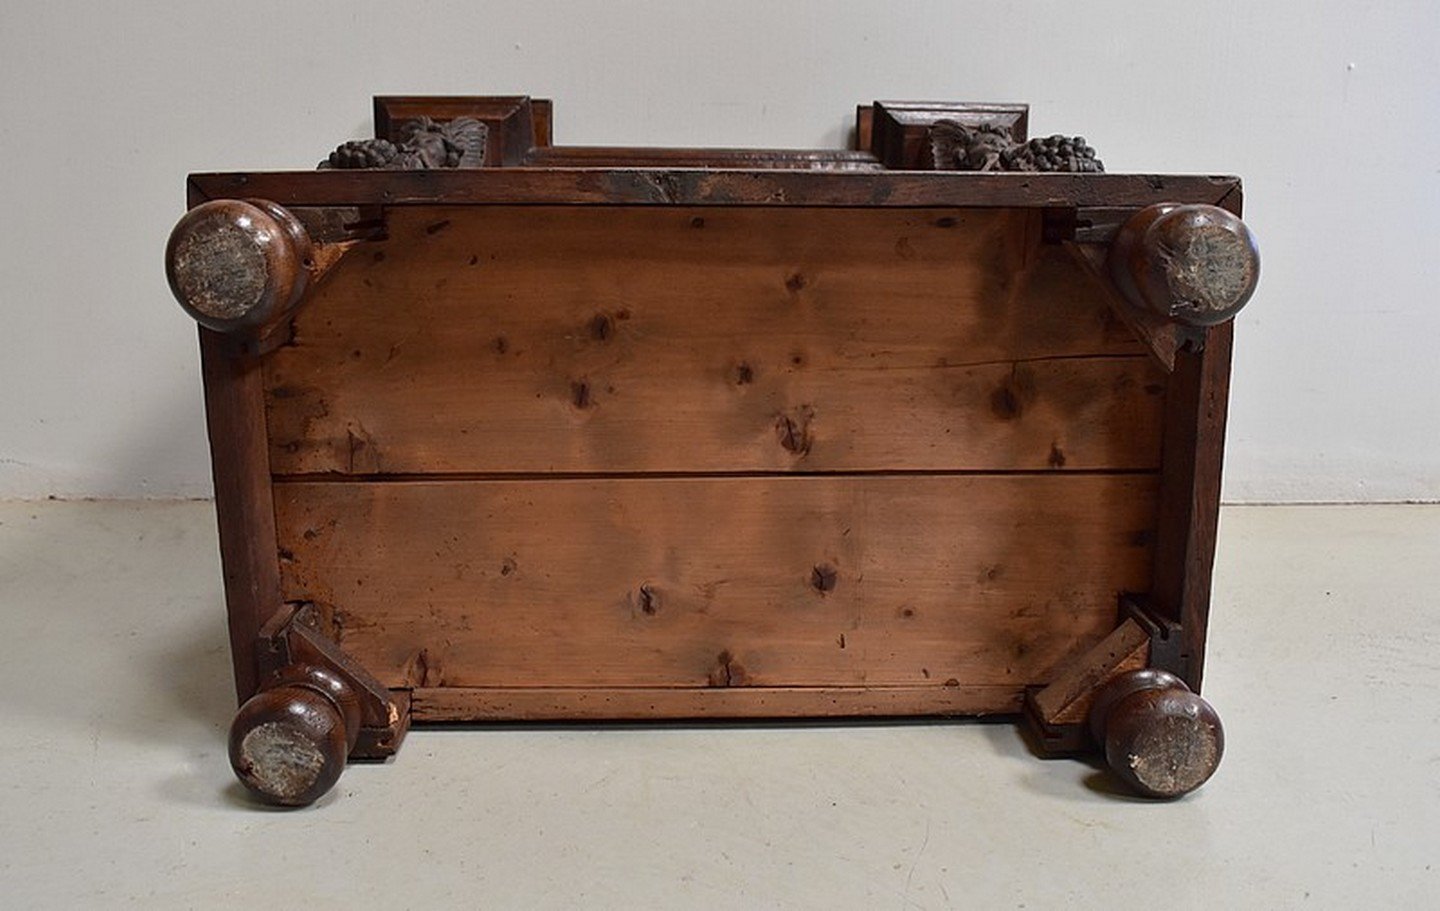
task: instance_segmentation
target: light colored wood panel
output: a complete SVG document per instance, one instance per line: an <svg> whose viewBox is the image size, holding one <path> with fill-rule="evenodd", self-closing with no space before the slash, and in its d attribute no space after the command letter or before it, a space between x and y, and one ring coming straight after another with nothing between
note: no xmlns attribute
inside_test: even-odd
<svg viewBox="0 0 1440 911"><path fill-rule="evenodd" d="M899 716L917 715L964 716L1019 713L1024 690L1017 686L957 686L929 685L884 687L605 688L425 688L413 690L412 717L416 722L640 720L665 719Z"/></svg>
<svg viewBox="0 0 1440 911"><path fill-rule="evenodd" d="M1147 468L1157 466L1164 378L1113 314L1091 278L1059 247L1037 245L1035 214L1011 210L814 210L481 207L393 212L388 242L353 254L297 318L295 340L267 359L271 467L278 473L375 473L815 471L888 469Z"/></svg>
<svg viewBox="0 0 1440 911"><path fill-rule="evenodd" d="M1117 593L1148 589L1155 504L1155 475L1040 474L1012 476L832 476L278 483L275 492L285 597L316 602L335 623L331 632L349 653L391 687L676 686L1007 685L1045 683L1066 660L1105 636L1115 626Z"/></svg>
<svg viewBox="0 0 1440 911"><path fill-rule="evenodd" d="M1033 696L1033 705L1041 720L1048 725L1085 724L1096 693L1103 683L1125 671L1142 669L1150 665L1150 634L1133 619L1127 619L1106 637L1074 661L1054 681Z"/></svg>

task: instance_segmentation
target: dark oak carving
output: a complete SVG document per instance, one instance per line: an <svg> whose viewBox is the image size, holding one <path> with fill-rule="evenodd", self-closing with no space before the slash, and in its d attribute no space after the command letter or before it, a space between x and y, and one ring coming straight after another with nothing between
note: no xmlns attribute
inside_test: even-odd
<svg viewBox="0 0 1440 911"><path fill-rule="evenodd" d="M858 111L856 150L666 149L552 146L551 104L526 97L404 97L376 98L376 139L343 143L313 172L191 175L191 210L176 228L166 255L171 288L201 330L237 683L243 703L231 733L230 758L243 783L263 800L292 807L313 802L333 786L349 759L386 757L397 749L411 718L434 721L497 718L741 717L1012 712L1022 704L1048 752L1102 748L1117 776L1140 794L1171 798L1195 789L1212 774L1224 748L1219 719L1198 695L1215 530L1231 326L1226 322L1250 298L1259 272L1254 240L1239 219L1240 181L1233 177L1109 174L1083 137L1028 138L1026 105L877 102ZM299 387L277 384L274 371L312 349L339 298L355 298L385 344L344 346L339 357L306 365L341 394L315 410L341 409L383 361L398 373L455 357L521 355L520 333L550 331L524 322L469 340L464 321L434 349L382 337L403 322L401 310L462 272L490 275L503 236L480 230L498 207L613 207L604 243L628 251L590 279L668 269L672 251L734 250L741 209L763 210L756 232L793 245L838 210L862 209L849 228L866 238L897 210L959 209L925 216L892 246L917 283L932 273L938 237L958 238L981 209L1020 209L995 251L1024 248L1046 265L1060 243L1089 271L1079 276L1008 264L986 247L968 299L993 301L1017 268L1047 301L1077 292L1076 280L1099 280L1118 319L1105 321L1107 338L1132 330L1164 367L1143 389L1164 403L1157 500L1112 546L1117 565L1138 568L1114 624L1105 612L1083 634L997 619L1018 649L1012 660L990 644L974 650L977 665L1021 669L1002 683L951 679L916 661L922 678L902 685L807 683L818 666L727 639L702 652L701 686L658 686L634 676L614 687L558 686L522 654L512 677L487 677L507 656L503 638L485 642L485 659L426 640L432 621L453 622L458 614L385 606L379 623L320 590L290 590L298 541L328 533L342 500L325 501L332 523L276 525L277 503L334 487L278 469L266 409ZM870 427L815 416L811 389L766 405L756 438L791 465ZM825 271L755 262L755 293L833 309L846 283L869 263L893 260L888 241L883 256ZM626 581L626 604L662 648L671 648L688 591L643 567ZM785 577L817 605L840 604L859 579L843 551L806 552ZM745 349L725 364L726 395L761 397L815 371L809 352L786 353L786 375ZM555 387L580 433L604 437L617 394L590 370L562 373ZM616 323L607 310L565 328L564 356L623 349L642 322ZM852 627L822 641L861 671L874 672L863 639L904 649L910 634ZM356 470L355 451L370 440L359 422L342 433L357 494L394 496L390 467ZM1020 662L1038 632L1074 638L1041 669ZM1047 440L1054 473L1083 474L1075 439ZM313 294L316 284L357 245L383 241L338 272L336 294ZM407 525L390 510L367 506L386 540L405 540ZM1087 424L1064 409L1098 404L1049 402L1056 426L1075 437ZM511 555L497 562L499 577L523 581L538 563ZM447 483L469 485L453 467L422 461L402 481L456 473ZM995 564L975 583L1002 593L1018 566ZM1028 401L1007 387L995 414L1013 425ZM526 248L550 257L581 236L561 231ZM1005 523L1028 507L1026 493L977 521ZM1117 419L1127 445L1160 434ZM906 606L895 622L918 629L933 619ZM432 277L411 272L443 259L458 271ZM330 564L299 556L315 580L325 583ZM658 265L647 260L649 239L667 245ZM386 667L391 652L411 662L417 673ZM392 429L388 454L415 443ZM905 455L886 454L882 472L901 468ZM648 487L649 463L641 461L634 487ZM800 683L770 685L777 666ZM736 489L770 483L739 473ZM1113 518L1115 505L1107 500L1088 508ZM568 622L584 635L599 635L584 619ZM357 541L358 520L334 544ZM309 444L318 431L307 425L297 442ZM486 243L458 244L467 230Z"/></svg>
<svg viewBox="0 0 1440 911"><path fill-rule="evenodd" d="M1109 768L1116 777L1142 796L1166 799L1179 797L1198 788L1214 774L1224 753L1224 730L1214 708L1172 673L1149 667L1116 676L1095 694L1089 719L1092 736L1102 748Z"/></svg>
<svg viewBox="0 0 1440 911"><path fill-rule="evenodd" d="M1104 171L1103 164L1082 136L1068 137L1057 134L1017 143L1010 130L993 123L968 125L952 119L940 119L930 129L930 144L933 167L937 170L1098 173Z"/></svg>
<svg viewBox="0 0 1440 911"><path fill-rule="evenodd" d="M487 124L473 118L462 117L441 123L426 116L402 125L400 131L402 139L397 143L385 138L347 141L339 146L319 165L319 169L372 169L425 170L445 168L476 168L484 166L488 134Z"/></svg>

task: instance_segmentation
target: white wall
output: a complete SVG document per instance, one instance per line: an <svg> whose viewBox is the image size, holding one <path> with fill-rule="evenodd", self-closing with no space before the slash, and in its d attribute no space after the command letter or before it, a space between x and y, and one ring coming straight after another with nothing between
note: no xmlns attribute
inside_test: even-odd
<svg viewBox="0 0 1440 911"><path fill-rule="evenodd" d="M1226 496L1236 500L1440 499L1440 390L1435 351L1440 315L1440 3L1301 2L779 3L334 2L96 3L4 0L0 19L0 496L194 496L209 490L193 326L170 301L161 272L162 243L183 206L186 171L309 167L338 141L367 131L372 93L526 93L555 98L559 141L607 144L833 146L843 144L854 103L878 98L1030 101L1035 131L1084 133L1114 171L1237 172L1246 178L1247 219L1262 241L1262 290L1239 321Z"/></svg>

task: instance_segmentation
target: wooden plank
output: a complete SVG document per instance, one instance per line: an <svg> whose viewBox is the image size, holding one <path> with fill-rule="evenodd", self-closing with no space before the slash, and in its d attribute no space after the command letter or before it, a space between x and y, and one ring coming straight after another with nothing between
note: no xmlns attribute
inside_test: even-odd
<svg viewBox="0 0 1440 911"><path fill-rule="evenodd" d="M939 684L922 686L869 687L627 688L420 688L412 691L412 718L417 722L663 720L753 718L916 716L972 716L1019 713L1024 690L1015 686L947 686Z"/></svg>
<svg viewBox="0 0 1440 911"><path fill-rule="evenodd" d="M1018 210L700 210L496 207L392 212L388 240L342 263L296 319L294 341L274 353L266 365L272 467L279 474L346 473L636 472L1156 468L1164 377L1111 312L1103 293L1061 247L1037 244L1034 214Z"/></svg>
<svg viewBox="0 0 1440 911"><path fill-rule="evenodd" d="M1109 245L1085 243L1066 243L1066 247L1087 270L1089 277L1105 295L1117 317L1129 327L1136 337L1145 343L1160 366L1167 373L1173 371L1176 353L1185 341L1192 341L1201 334L1201 330L1185 326L1151 311L1142 309L1125 300L1110 278L1107 260Z"/></svg>
<svg viewBox="0 0 1440 911"><path fill-rule="evenodd" d="M855 125L853 140L853 148L858 151L871 151L873 146L874 105L857 105Z"/></svg>
<svg viewBox="0 0 1440 911"><path fill-rule="evenodd" d="M1203 348L1186 347L1177 353L1175 369L1168 382L1160 497L1152 604L1161 616L1181 624L1181 675L1193 690L1200 692L1218 523L1233 332L1233 322L1206 329Z"/></svg>
<svg viewBox="0 0 1440 911"><path fill-rule="evenodd" d="M322 205L409 205L514 204L871 207L959 206L992 207L1143 206L1163 202L1217 202L1239 186L1239 178L1224 176L1097 174L759 170L512 168L423 171L383 171L345 170L192 174L188 180L200 191L214 198L264 198L287 206Z"/></svg>
<svg viewBox="0 0 1440 911"><path fill-rule="evenodd" d="M851 171L884 170L879 161L870 152L843 150L748 149L720 148L680 148L585 146L559 146L531 149L525 164L530 167L638 168L643 167L734 169L794 169Z"/></svg>
<svg viewBox="0 0 1440 911"><path fill-rule="evenodd" d="M261 368L257 359L236 355L228 339L205 328L199 329L202 372L220 550L222 560L230 642L238 698L242 702L255 692L257 684L256 645L261 627L282 605L275 547L276 537L264 418Z"/></svg>
<svg viewBox="0 0 1440 911"><path fill-rule="evenodd" d="M1033 696L1033 703L1039 720L1048 725L1085 724L1096 692L1101 685L1120 673L1148 666L1150 639L1148 632L1132 619L1127 619L1107 637L1068 665L1053 682Z"/></svg>
<svg viewBox="0 0 1440 911"><path fill-rule="evenodd" d="M817 476L386 482L280 482L275 485L284 596L314 602L333 627L326 630L353 657L390 687L642 686L659 687L729 686L1022 685L1048 682L1066 661L1108 634L1116 625L1117 593L1149 589L1157 478L1152 474L1012 476Z"/></svg>

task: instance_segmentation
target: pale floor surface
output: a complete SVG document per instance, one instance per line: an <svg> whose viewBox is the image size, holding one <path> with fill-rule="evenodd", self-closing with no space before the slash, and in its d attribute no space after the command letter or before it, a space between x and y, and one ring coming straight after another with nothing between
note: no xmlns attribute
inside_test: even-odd
<svg viewBox="0 0 1440 911"><path fill-rule="evenodd" d="M1224 513L1206 692L1228 725L1228 756L1211 784L1177 804L1152 804L1115 797L1087 764L1033 759L1010 723L715 727L515 727L418 731L391 764L352 767L320 806L295 813L253 808L230 776L222 741L232 708L212 510L207 503L14 503L0 506L0 687L6 694L0 750L0 908L700 908L1440 908L1440 542L1440 507L1231 508Z"/></svg>

